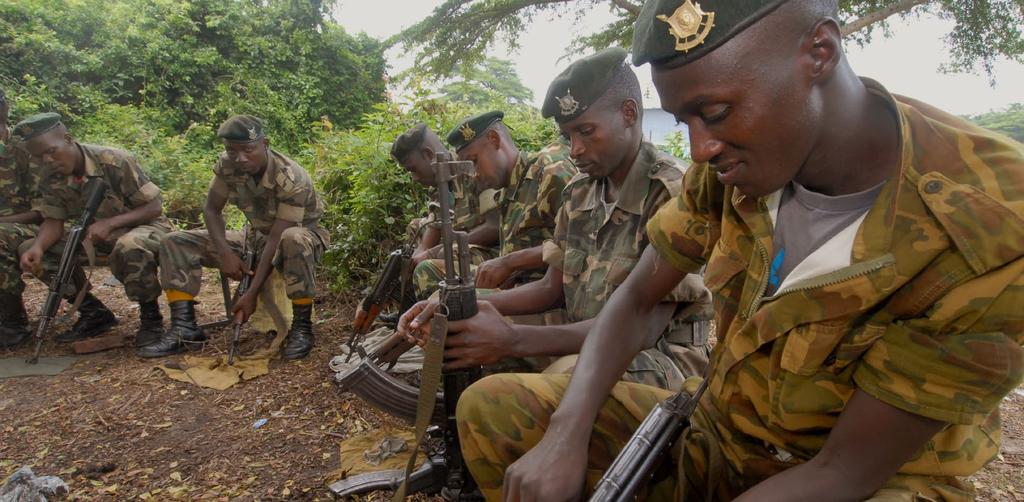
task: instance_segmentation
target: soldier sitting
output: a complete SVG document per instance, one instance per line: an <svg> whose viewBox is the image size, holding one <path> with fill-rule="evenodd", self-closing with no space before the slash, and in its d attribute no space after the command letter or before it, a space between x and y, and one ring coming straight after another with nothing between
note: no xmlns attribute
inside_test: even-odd
<svg viewBox="0 0 1024 502"><path fill-rule="evenodd" d="M35 161L45 169L40 185L41 199L34 209L45 218L36 238L23 242L19 247L21 269L43 278L55 273L66 242L65 220L80 217L87 195L84 191L89 179L101 178L110 186L85 237L99 253L108 255L108 262L113 275L123 284L128 298L139 303L141 323L135 337L135 345L140 346L155 340L163 331L162 318L158 302L160 287L157 278L157 255L160 238L174 228L162 212L161 190L146 176L133 154L114 148L79 143L72 138L57 113L42 113L27 118L16 125L14 131L24 141L24 145ZM92 293L86 293L80 305L78 318L72 328L58 335L55 340L65 343L100 335L119 323L114 314ZM77 290L87 286L84 271L77 264L72 278Z"/></svg>
<svg viewBox="0 0 1024 502"><path fill-rule="evenodd" d="M251 288L234 303L233 314L243 322L255 311L258 293L274 267L282 273L286 282L286 292L292 303L294 316L283 349L285 359L305 358L313 348L314 336L311 317L315 292L315 270L329 242L328 234L318 223L325 209L308 173L292 159L270 148L260 119L245 114L227 119L216 132L226 148L216 163L204 210L206 230L181 231L166 235L160 246L161 282L171 308L171 328L156 342L136 351L140 357L162 357L200 346L207 338L195 320L194 299L200 289L203 267L219 267L224 274L236 280L247 274L252 275ZM228 201L240 208L253 232L248 233L248 247L258 251L259 260L255 270L249 270L239 257L243 246L243 237L240 232L227 232L222 212Z"/></svg>

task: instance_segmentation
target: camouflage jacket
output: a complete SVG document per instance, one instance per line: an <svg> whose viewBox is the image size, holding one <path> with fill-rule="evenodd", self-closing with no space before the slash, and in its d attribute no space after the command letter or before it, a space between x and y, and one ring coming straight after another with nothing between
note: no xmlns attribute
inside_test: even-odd
<svg viewBox="0 0 1024 502"><path fill-rule="evenodd" d="M562 204L562 192L569 180L577 173L577 168L568 160L569 148L562 142L556 142L529 156L522 152L512 170L509 185L497 193L496 198L500 214L499 234L500 238L500 255L504 256L518 250L539 246L552 237L558 211Z"/></svg>
<svg viewBox="0 0 1024 502"><path fill-rule="evenodd" d="M0 216L9 216L26 212L32 209L33 201L37 196L38 178L38 170L30 165L28 153L15 142L8 127L8 140L0 143Z"/></svg>
<svg viewBox="0 0 1024 502"><path fill-rule="evenodd" d="M83 177L67 176L46 169L40 185L41 196L35 207L45 218L66 220L80 217L88 195L83 192L87 178L102 177L110 187L96 214L97 221L129 212L155 200L161 200L161 191L148 177L132 154L116 148L76 143L84 155L85 173ZM171 227L169 220L163 214L149 224Z"/></svg>
<svg viewBox="0 0 1024 502"><path fill-rule="evenodd" d="M721 438L726 460L751 483L815 456L857 388L892 406L950 424L899 469L901 473L964 477L978 470L999 451L999 401L1021 382L1024 371L1024 332L1024 150L1024 146L912 99L892 96L877 83L864 79L870 91L888 102L899 121L902 151L898 172L890 178L864 219L822 246L814 271L781 286L772 297L764 297L772 245L772 209L778 197L751 198L719 183L706 164L692 167L686 175L684 194L666 205L650 222L647 230L660 255L682 271L695 272L706 263L705 282L713 294L718 341L712 355L709 388L701 404Z"/></svg>
<svg viewBox="0 0 1024 502"><path fill-rule="evenodd" d="M604 202L609 180L580 173L571 180L563 195L564 202L559 212L553 238L544 243L544 258L547 263L561 270L566 312L570 323L595 318L611 295L634 267L648 243L645 225L661 206L681 192L684 167L679 160L657 150L654 145L644 142L614 202ZM710 294L697 277L682 281L673 293L671 300L681 302L710 303Z"/></svg>
<svg viewBox="0 0 1024 502"><path fill-rule="evenodd" d="M294 161L271 148L267 167L259 181L234 166L225 153L221 154L214 168L214 177L211 181L209 191L225 197L231 203L237 206L252 227L265 235L269 233L276 219L282 219L314 230L323 240L325 245L329 242L327 232L320 227L319 221L324 212L324 204L316 192L310 175Z"/></svg>
<svg viewBox="0 0 1024 502"><path fill-rule="evenodd" d="M495 208L494 202L495 190L489 190L479 192L472 176L457 176L450 184L450 192L451 196L450 203L454 214L453 227L456 231L469 231L485 222L485 214ZM431 187L430 192L431 200L438 202L438 195L436 187ZM435 222L436 214L430 211L425 222L431 224Z"/></svg>

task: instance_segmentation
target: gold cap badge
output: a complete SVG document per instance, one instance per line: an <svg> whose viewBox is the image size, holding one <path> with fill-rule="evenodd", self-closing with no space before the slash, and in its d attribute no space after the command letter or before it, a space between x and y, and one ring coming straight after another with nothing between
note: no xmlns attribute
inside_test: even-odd
<svg viewBox="0 0 1024 502"><path fill-rule="evenodd" d="M465 141L470 141L476 136L476 132L472 129L468 123L464 123L459 129L460 133L462 134Z"/></svg>
<svg viewBox="0 0 1024 502"><path fill-rule="evenodd" d="M703 43L710 31L714 26L714 12L705 12L701 10L699 3L694 4L691 0L687 1L674 11L671 16L660 15L656 18L669 24L669 33L676 39L675 50L685 52Z"/></svg>
<svg viewBox="0 0 1024 502"><path fill-rule="evenodd" d="M254 140L257 139L258 135L256 129L256 127L252 127L247 129L249 138L250 140Z"/></svg>
<svg viewBox="0 0 1024 502"><path fill-rule="evenodd" d="M573 115L579 108L579 103L571 94L571 90L567 88L567 94L562 97L555 97L555 98L559 105L561 114L565 116Z"/></svg>

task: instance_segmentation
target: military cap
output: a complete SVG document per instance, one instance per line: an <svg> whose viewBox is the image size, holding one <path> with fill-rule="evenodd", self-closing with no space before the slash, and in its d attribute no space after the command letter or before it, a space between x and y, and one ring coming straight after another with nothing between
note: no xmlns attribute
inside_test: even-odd
<svg viewBox="0 0 1024 502"><path fill-rule="evenodd" d="M422 145L427 128L426 123L420 123L397 137L392 145L390 154L396 161L400 162L407 156Z"/></svg>
<svg viewBox="0 0 1024 502"><path fill-rule="evenodd" d="M634 30L632 63L637 66L650 62L671 67L678 67L698 59L726 42L781 5L786 0L705 0L698 2L691 0L646 0L637 19Z"/></svg>
<svg viewBox="0 0 1024 502"><path fill-rule="evenodd" d="M570 121L582 114L606 92L613 79L622 71L632 71L624 63L627 53L623 48L611 47L574 62L555 78L549 87L541 110L544 118L553 118L560 123Z"/></svg>
<svg viewBox="0 0 1024 502"><path fill-rule="evenodd" d="M503 119L504 115L503 111L489 111L465 119L459 122L459 124L449 132L446 139L449 145L458 151L467 146L484 133L491 125Z"/></svg>
<svg viewBox="0 0 1024 502"><path fill-rule="evenodd" d="M20 137L23 142L42 134L54 128L60 124L62 117L58 113L50 112L46 112L29 116L16 124L13 130L14 135Z"/></svg>
<svg viewBox="0 0 1024 502"><path fill-rule="evenodd" d="M251 142L265 137L264 130L264 126L262 120L256 117L248 115L236 115L225 120L220 126L217 131L217 136L228 141L241 142Z"/></svg>

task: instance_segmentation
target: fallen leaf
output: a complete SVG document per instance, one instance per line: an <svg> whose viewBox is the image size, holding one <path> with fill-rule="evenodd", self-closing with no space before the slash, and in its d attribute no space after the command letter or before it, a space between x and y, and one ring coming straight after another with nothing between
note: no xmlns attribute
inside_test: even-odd
<svg viewBox="0 0 1024 502"><path fill-rule="evenodd" d="M180 472L175 471L171 473L169 477L174 480L180 482L182 481L182 476Z"/></svg>

